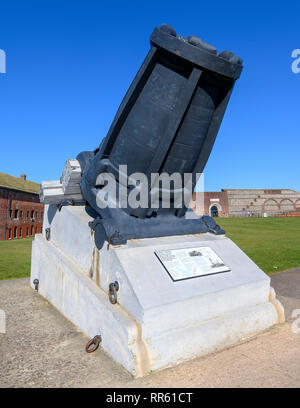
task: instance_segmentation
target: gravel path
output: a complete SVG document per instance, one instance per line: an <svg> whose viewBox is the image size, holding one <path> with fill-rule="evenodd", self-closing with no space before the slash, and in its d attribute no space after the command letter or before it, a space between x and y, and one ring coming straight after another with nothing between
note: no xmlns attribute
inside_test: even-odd
<svg viewBox="0 0 300 408"><path fill-rule="evenodd" d="M87 354L84 349L88 338L46 301L29 287L29 279L19 279L0 281L0 308L6 312L7 322L7 334L0 334L0 387L157 387L300 387L300 334L293 333L291 329L292 319L291 314L294 309L300 309L300 268L272 275L272 284L286 309L287 323L275 327L246 342L218 353L194 360L169 369L154 373L140 379L135 379L99 348L94 354Z"/></svg>

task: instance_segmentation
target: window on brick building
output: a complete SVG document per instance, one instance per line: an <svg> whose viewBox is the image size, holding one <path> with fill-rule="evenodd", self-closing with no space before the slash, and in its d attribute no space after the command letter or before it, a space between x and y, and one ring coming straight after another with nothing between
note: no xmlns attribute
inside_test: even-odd
<svg viewBox="0 0 300 408"><path fill-rule="evenodd" d="M12 201L13 200L9 199L8 212L9 210L9 218L12 218L13 212L11 207L12 203Z"/></svg>
<svg viewBox="0 0 300 408"><path fill-rule="evenodd" d="M8 234L8 238L11 239L11 235L12 231L13 230L9 229Z"/></svg>
<svg viewBox="0 0 300 408"><path fill-rule="evenodd" d="M20 228L19 233L19 238L22 238L22 228Z"/></svg>
<svg viewBox="0 0 300 408"><path fill-rule="evenodd" d="M18 209L15 209L14 212L14 218L17 219L18 217Z"/></svg>
<svg viewBox="0 0 300 408"><path fill-rule="evenodd" d="M23 210L20 210L20 218L24 217L23 216Z"/></svg>
<svg viewBox="0 0 300 408"><path fill-rule="evenodd" d="M34 218L34 210L32 210L31 213L31 218Z"/></svg>
<svg viewBox="0 0 300 408"><path fill-rule="evenodd" d="M27 226L26 232L26 236L29 236L29 228Z"/></svg>
<svg viewBox="0 0 300 408"><path fill-rule="evenodd" d="M33 226L31 226L31 231L30 235L33 235Z"/></svg>
<svg viewBox="0 0 300 408"><path fill-rule="evenodd" d="M30 213L28 209L27 214L27 218L29 218L29 215Z"/></svg>
<svg viewBox="0 0 300 408"><path fill-rule="evenodd" d="M14 227L14 239L17 238L17 227Z"/></svg>
<svg viewBox="0 0 300 408"><path fill-rule="evenodd" d="M36 210L35 215L37 219L38 216L38 212Z"/></svg>

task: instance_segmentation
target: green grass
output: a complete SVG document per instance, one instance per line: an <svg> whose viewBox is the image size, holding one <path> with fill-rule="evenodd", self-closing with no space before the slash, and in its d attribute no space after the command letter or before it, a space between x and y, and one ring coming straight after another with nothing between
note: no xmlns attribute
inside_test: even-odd
<svg viewBox="0 0 300 408"><path fill-rule="evenodd" d="M24 238L24 239L4 241L0 241L0 280L6 279L26 277L30 277L31 248L33 238Z"/></svg>
<svg viewBox="0 0 300 408"><path fill-rule="evenodd" d="M259 267L267 273L271 273L280 271L295 267L300 267L300 217L295 217L291 218L234 218L228 219L222 218L216 219L220 226L225 229L226 235L234 241ZM0 279L7 279L25 277L30 276L30 263L32 238L8 241L0 241Z"/></svg>
<svg viewBox="0 0 300 408"><path fill-rule="evenodd" d="M289 218L284 217L280 218L219 218L215 221L226 231L226 235L236 243L261 269L267 273L272 273L296 267L300 267L300 217L293 217Z"/></svg>

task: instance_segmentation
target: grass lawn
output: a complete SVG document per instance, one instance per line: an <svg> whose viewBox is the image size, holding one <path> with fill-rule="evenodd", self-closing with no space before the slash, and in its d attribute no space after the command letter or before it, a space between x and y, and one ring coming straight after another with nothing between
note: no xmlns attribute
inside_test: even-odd
<svg viewBox="0 0 300 408"><path fill-rule="evenodd" d="M26 238L22 239L5 241L0 241L0 280L13 278L30 277L31 248L33 238Z"/></svg>
<svg viewBox="0 0 300 408"><path fill-rule="evenodd" d="M231 239L266 273L271 273L296 267L300 267L300 217L284 217L280 218L220 218L216 220L219 225L225 229L227 236Z"/></svg>
<svg viewBox="0 0 300 408"><path fill-rule="evenodd" d="M273 273L295 267L300 267L300 217L287 218L220 218L216 220L222 228L226 230L226 235L234 241L261 269L267 273ZM0 241L0 280L3 279L26 277L30 276L30 265L32 238L7 241Z"/></svg>

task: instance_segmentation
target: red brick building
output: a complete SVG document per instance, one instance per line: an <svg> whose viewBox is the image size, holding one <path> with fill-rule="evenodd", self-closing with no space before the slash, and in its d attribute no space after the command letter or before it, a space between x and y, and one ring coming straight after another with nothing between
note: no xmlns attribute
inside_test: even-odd
<svg viewBox="0 0 300 408"><path fill-rule="evenodd" d="M228 195L226 190L223 190L219 192L205 192L204 195L204 214L210 215L211 216L228 217L229 210L228 207Z"/></svg>
<svg viewBox="0 0 300 408"><path fill-rule="evenodd" d="M20 179L0 172L0 240L18 239L33 236L37 233L41 233L42 229L44 205L40 203L38 194L39 188L39 184L26 180L26 175L21 175Z"/></svg>
<svg viewBox="0 0 300 408"><path fill-rule="evenodd" d="M219 192L211 192L193 193L193 203L191 203L191 208L199 215L209 215L215 217L217 216L222 217L228 217L229 210L228 207L228 195L226 190L223 190Z"/></svg>

